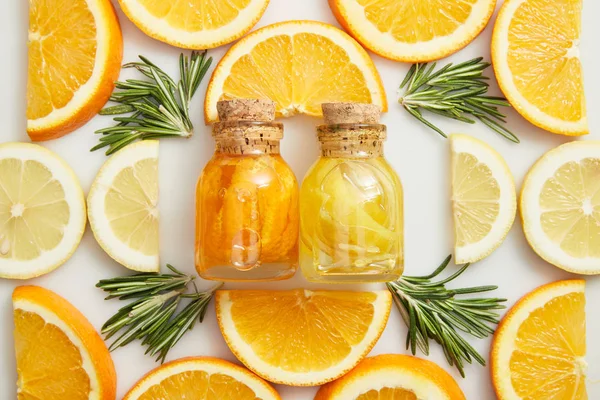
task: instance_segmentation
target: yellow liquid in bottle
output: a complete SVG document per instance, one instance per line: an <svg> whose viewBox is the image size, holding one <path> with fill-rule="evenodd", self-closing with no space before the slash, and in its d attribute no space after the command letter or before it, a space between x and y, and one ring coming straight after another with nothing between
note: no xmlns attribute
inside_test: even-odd
<svg viewBox="0 0 600 400"><path fill-rule="evenodd" d="M401 184L396 174L383 157L365 158L334 158L322 157L311 169L304 180L301 191L300 265L307 280L330 282L370 282L396 280L403 272L403 196Z"/></svg>

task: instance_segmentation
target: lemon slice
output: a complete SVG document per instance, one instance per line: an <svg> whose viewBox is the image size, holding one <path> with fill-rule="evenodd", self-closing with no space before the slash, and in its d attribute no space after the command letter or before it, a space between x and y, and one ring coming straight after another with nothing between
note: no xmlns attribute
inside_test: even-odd
<svg viewBox="0 0 600 400"><path fill-rule="evenodd" d="M140 271L159 271L159 220L157 204L158 200L158 140L147 140L130 145L119 151L107 160L96 177L88 196L88 211L91 228L98 243L111 257L129 269Z"/></svg>
<svg viewBox="0 0 600 400"><path fill-rule="evenodd" d="M316 291L298 289L286 291L246 290L217 291L216 296L217 320L225 340L238 359L259 376L271 382L296 386L315 386L337 379L355 367L370 351L384 330L390 313L392 300L389 291L385 290L372 292Z"/></svg>
<svg viewBox="0 0 600 400"><path fill-rule="evenodd" d="M585 359L586 351L585 280L564 280L545 285L528 294L518 301L502 320L495 334L490 355L492 380L499 400L532 400L561 399L588 400L585 382L587 365Z"/></svg>
<svg viewBox="0 0 600 400"><path fill-rule="evenodd" d="M125 395L124 400L156 400L160 399L219 400L281 400L280 396L269 384L246 369L224 360L208 357L186 357L167 363L153 370L135 384L133 388Z"/></svg>
<svg viewBox="0 0 600 400"><path fill-rule="evenodd" d="M579 46L581 31L582 0L505 0L499 13L494 27L491 50L492 62L499 85L506 97L517 111L533 124L554 133L576 136L588 134L588 124Z"/></svg>
<svg viewBox="0 0 600 400"><path fill-rule="evenodd" d="M457 263L461 264L481 260L493 252L504 240L514 221L516 210L516 193L512 175L504 159L495 150L485 143L466 135L452 135L450 139L451 144L452 204L455 233L455 258Z"/></svg>
<svg viewBox="0 0 600 400"><path fill-rule="evenodd" d="M600 274L600 141L579 141L565 144L547 153L535 163L526 176L520 199L520 208L524 231L527 240L535 252L547 261L567 271L583 274Z"/></svg>
<svg viewBox="0 0 600 400"><path fill-rule="evenodd" d="M415 400L419 399L438 400L465 400L466 398L455 380L443 369L433 362L407 355L393 354L384 354L364 359L357 367L339 379L322 386L313 400Z"/></svg>
<svg viewBox="0 0 600 400"><path fill-rule="evenodd" d="M18 400L31 400L35 399L52 400L114 400L116 395L117 378L113 362L106 345L91 323L71 304L53 292L38 286L20 286L14 290L13 295L15 352L18 377Z"/></svg>
<svg viewBox="0 0 600 400"><path fill-rule="evenodd" d="M84 196L77 178L71 168L60 158L49 150L37 145L21 143L0 144L0 277L22 279L32 278L49 272L63 264L73 253L79 244L85 228L86 220Z"/></svg>

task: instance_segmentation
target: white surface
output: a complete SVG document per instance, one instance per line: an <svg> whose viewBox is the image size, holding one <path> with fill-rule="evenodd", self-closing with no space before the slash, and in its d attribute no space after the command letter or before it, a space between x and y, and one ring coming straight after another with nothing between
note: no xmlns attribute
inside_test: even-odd
<svg viewBox="0 0 600 400"><path fill-rule="evenodd" d="M408 274L429 273L451 250L453 244L449 196L449 143L417 122L396 103L396 91L409 66L373 56L384 81L391 110L383 119L390 130L385 153L401 176L405 190L406 270ZM204 127L202 108L205 82L191 105L197 134L187 142L180 139L162 141L160 151L161 264L168 262L189 273L193 273L194 217L194 195L197 176L214 150L208 127ZM0 399L8 400L16 398L16 372L13 347L11 293L14 287L21 284L36 284L54 290L77 306L97 328L121 306L119 301L104 301L102 292L93 287L98 280L124 274L129 272L110 259L95 242L88 228L80 247L70 261L49 275L25 282L0 280ZM23 0L0 0L0 74L3 80L0 92L0 119L3 124L0 141L28 141L25 129L25 92L26 78L27 2ZM509 307L521 296L540 285L555 280L575 277L544 262L527 245L518 219L503 245L489 257L471 268L459 280L458 285L497 284L500 288L493 294L508 298ZM520 137L522 144L514 145L483 126L439 121L447 131L471 134L489 143L505 157L515 177L518 189L528 168L546 151L569 140L537 129L511 110L509 114L509 127ZM600 2L585 0L581 51L586 77L585 83L591 132L584 140L600 139L600 56L597 49L600 26L596 18L600 13ZM75 170L86 192L105 158L101 152L91 153L87 150L98 142L92 131L110 124L110 118L98 117L77 132L44 145L60 154ZM300 117L285 120L286 137L283 142L283 155L300 179L318 155L314 127L319 120ZM204 322L187 335L170 353L170 359L191 355L211 355L235 361L220 334L211 307ZM120 13L125 42L125 61L133 61L137 54L143 54L175 73L179 50L146 37ZM315 19L338 25L324 0L273 0L258 26L291 19ZM600 380L600 343L589 339L600 335L600 323L593 305L600 303L600 277L587 277L589 390L589 399L600 399L600 384L590 382ZM136 343L113 352L118 374L119 399L135 381L157 365ZM438 346L433 344L431 358L455 376L469 400L494 399L488 368L477 365L466 367L467 378L463 379L447 365ZM404 353L406 328L394 309L386 330L372 353ZM488 59L492 21L484 33L465 49L451 57L451 61L462 61L481 55ZM299 272L293 279L278 283L252 284L228 284L227 288L288 288L309 286ZM284 400L308 400L313 398L316 388L278 387ZM474 346L487 358L490 339L473 341ZM216 61L222 56L226 48L210 51ZM492 92L498 92L494 82Z"/></svg>

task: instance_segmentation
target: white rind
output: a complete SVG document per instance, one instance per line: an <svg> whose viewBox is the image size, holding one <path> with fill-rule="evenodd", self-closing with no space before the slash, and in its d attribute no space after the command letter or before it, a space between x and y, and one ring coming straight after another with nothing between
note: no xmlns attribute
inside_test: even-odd
<svg viewBox="0 0 600 400"><path fill-rule="evenodd" d="M71 100L63 107L59 109L55 109L49 114L43 117L36 119L27 119L27 131L35 131L59 125L64 121L72 116L85 106L96 92L101 82L101 77L104 76L107 63L111 56L110 51L108 47L111 41L108 39L110 35L106 25L101 22L107 17L102 16L103 10L99 5L97 0L87 0L88 7L95 20L96 28L96 54L94 68L90 77L74 94ZM108 6L109 11L112 11L112 7Z"/></svg>
<svg viewBox="0 0 600 400"><path fill-rule="evenodd" d="M231 316L232 303L229 299L229 291L219 291L220 298L216 305L221 308L216 313L221 316L221 328L228 344L239 359L251 370L263 378L272 382L301 386L313 386L331 381L356 366L361 359L367 354L374 341L378 338L387 322L389 307L385 305L390 301L386 291L375 291L377 297L373 304L374 311L373 320L362 342L353 348L348 356L338 364L330 367L324 371L300 372L291 372L282 368L270 365L254 355L252 347L241 338L236 329L235 324ZM306 294L312 292L305 289Z"/></svg>
<svg viewBox="0 0 600 400"><path fill-rule="evenodd" d="M13 310L22 310L26 312L30 312L36 314L42 318L47 324L51 324L56 326L65 333L68 338L80 351L82 359L82 367L90 378L90 387L89 400L100 400L99 378L97 375L93 365L92 359L86 348L80 339L72 329L60 319L50 310L36 303L30 302L24 299L18 299L13 301Z"/></svg>
<svg viewBox="0 0 600 400"><path fill-rule="evenodd" d="M559 284L552 284L539 288L517 303L513 308L518 307L514 313L510 311L496 333L492 350L492 355L494 366L492 372L494 380L494 386L502 391L502 400L523 400L512 387L510 368L510 360L513 353L516 349L515 340L518 331L523 322L529 317L531 313L540 308L550 301L556 298L573 293L585 293L585 281L575 280L570 281L564 281Z"/></svg>
<svg viewBox="0 0 600 400"><path fill-rule="evenodd" d="M215 364L198 360L190 360L185 362L177 363L175 365L152 372L152 375L142 380L139 386L134 388L128 395L128 400L136 400L142 395L151 387L158 384L171 376L189 371L203 371L209 374L222 374L230 376L240 382L244 384L254 391L256 397L262 400L277 400L270 391L266 388L266 384L262 384L258 379L248 379L248 376L235 368L225 368L220 364Z"/></svg>
<svg viewBox="0 0 600 400"><path fill-rule="evenodd" d="M357 379L352 380L352 382L345 385L343 389L329 400L340 400L355 399L359 396L373 390L379 391L384 388L402 388L412 391L418 399L437 400L455 400L450 398L441 390L437 383L422 374L408 369L399 370L399 368L390 366L376 369L363 374Z"/></svg>
<svg viewBox="0 0 600 400"><path fill-rule="evenodd" d="M174 41L174 43L181 47L192 48L205 48L207 43L214 44L223 44L230 39L239 37L245 29L240 30L240 27L244 27L251 28L269 2L269 0L253 0L243 9L239 12L238 16L229 23L216 29L210 29L192 32L176 28L169 24L165 19L154 16L137 0L120 0L123 6L127 8L130 14L135 16L135 24L139 23L143 25L143 29L152 33L162 40Z"/></svg>
<svg viewBox="0 0 600 400"><path fill-rule="evenodd" d="M385 93L380 93L383 88L379 86L378 76L370 72L377 72L368 55L365 51L355 40L339 29L323 23L314 21L293 21L293 23L280 23L268 26L254 32L233 46L223 58L215 70L218 74L213 74L207 93L206 121L218 121L217 104L218 98L223 92L223 86L225 81L230 74L232 66L243 56L249 54L256 45L269 38L276 36L291 36L302 33L310 33L322 36L332 41L346 51L351 62L355 64L363 72L368 89L371 94L373 103L383 109L384 105L380 99L385 97ZM291 109L281 111L285 116L292 115L298 110L302 109L302 105L292 105Z"/></svg>
<svg viewBox="0 0 600 400"><path fill-rule="evenodd" d="M15 260L11 258L0 258L0 277L19 279L35 277L49 272L57 268L69 259L78 246L85 229L86 222L85 201L83 192L78 179L69 165L56 154L39 145L24 143L8 143L0 145L0 159L13 158L23 161L31 160L36 161L46 166L52 174L53 178L60 182L65 194L65 200L69 206L70 214L68 224L65 228L63 239L53 250L43 252L38 258L30 260Z"/></svg>
<svg viewBox="0 0 600 400"><path fill-rule="evenodd" d="M451 148L453 155L459 153L468 153L477 158L480 163L486 164L491 171L500 188L500 197L498 201L500 205L499 214L488 235L478 242L455 248L455 261L459 264L478 261L492 253L504 240L514 221L516 214L516 191L512 175L504 159L494 150L484 142L466 135L451 135Z"/></svg>
<svg viewBox="0 0 600 400"><path fill-rule="evenodd" d="M528 0L506 0L500 13L495 23L492 44L492 53L494 68L497 78L505 95L509 98L511 105L521 113L527 116L527 119L537 121L536 125L553 132L559 127L560 133L570 135L577 135L588 130L588 121L584 111L584 117L578 121L567 121L554 117L543 112L536 106L530 103L520 92L514 82L512 73L509 66L507 57L509 46L509 42L508 38L509 28L512 18L519 7ZM571 52L571 56L578 56L578 52Z"/></svg>
<svg viewBox="0 0 600 400"><path fill-rule="evenodd" d="M497 0L480 0L473 6L470 14L466 21L451 34L446 36L436 37L432 40L413 43L398 42L389 32L382 32L365 17L365 7L359 4L358 0L339 0L340 6L347 15L347 22L352 33L360 42L365 43L367 47L384 56L400 60L411 60L420 61L441 58L466 45L476 37L487 24Z"/></svg>
<svg viewBox="0 0 600 400"><path fill-rule="evenodd" d="M535 163L525 178L520 204L525 234L528 241L537 253L548 262L568 271L581 274L600 274L600 258L576 258L567 254L554 242L549 239L542 227L540 217L542 211L539 202L540 193L546 181L555 174L558 169L567 162L578 162L586 158L593 158L600 159L600 141L575 141L560 146L547 153Z"/></svg>
<svg viewBox="0 0 600 400"><path fill-rule="evenodd" d="M88 216L93 233L100 246L115 260L126 267L137 271L148 272L157 272L159 268L159 255L150 256L132 249L121 241L113 232L109 222L105 216L105 197L114 179L120 171L144 159L157 158L159 149L157 140L146 140L132 144L117 152L107 160L100 170L93 183L88 196Z"/></svg>

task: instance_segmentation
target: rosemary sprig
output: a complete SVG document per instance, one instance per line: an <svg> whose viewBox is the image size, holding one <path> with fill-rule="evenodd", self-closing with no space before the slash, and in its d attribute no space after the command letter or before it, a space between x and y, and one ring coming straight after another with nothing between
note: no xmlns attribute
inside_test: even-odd
<svg viewBox="0 0 600 400"><path fill-rule="evenodd" d="M188 330L192 329L197 321L202 322L209 303L214 293L222 284L220 284L205 292L199 292L194 284L195 293L186 293L187 287L195 278L182 273L172 266L166 264L173 274L143 273L98 281L96 286L109 293L106 299L134 300L122 308L103 325L101 332L107 340L119 333L118 337L113 341L109 348L111 351L128 344L137 339L141 340L143 345L148 345L146 353L153 356L158 355L157 361L164 362L168 353ZM192 300L177 314L177 309L182 300L187 298Z"/></svg>
<svg viewBox="0 0 600 400"><path fill-rule="evenodd" d="M486 96L489 85L486 80L490 79L482 74L490 65L480 57L455 65L451 63L434 72L436 64L419 63L412 65L409 71L401 84L399 89L405 89L404 93L399 99L399 103L414 117L444 137L448 137L441 129L423 117L422 110L460 121L473 124L477 119L499 134L515 143L519 143L519 139L501 123L506 123L506 116L499 111L498 107L510 107L510 103L503 97Z"/></svg>
<svg viewBox="0 0 600 400"><path fill-rule="evenodd" d="M406 340L406 347L411 349L412 355L416 354L417 346L424 354L429 355L429 339L433 339L442 346L444 353L449 364L455 366L464 378L464 362L471 363L473 359L484 366L486 361L458 332L463 332L477 338L484 338L494 333L494 329L489 325L496 325L499 321L499 314L494 311L506 308L501 303L507 299L495 298L476 298L456 299L458 295L481 293L495 290L498 286L484 286L455 289L447 289L445 285L459 276L468 268L469 264L464 265L452 275L436 282L432 281L448 266L452 256L448 256L432 274L420 277L404 276L394 282L386 283L392 295L395 303L409 329Z"/></svg>
<svg viewBox="0 0 600 400"><path fill-rule="evenodd" d="M195 93L212 62L212 58L206 58L207 51L198 52L194 51L189 59L181 53L179 61L180 79L178 84L161 69L145 57L139 56L141 62L134 62L126 64L122 68L134 68L150 80L128 79L123 82L115 82L116 89L109 100L120 104L101 109L99 115L115 115L130 114L124 117L120 116L113 118L117 125L97 130L96 134L102 134L99 144L93 147L91 152L108 146L107 155L111 154L137 140L152 139L164 137L190 137L193 133L193 127L189 114L189 103Z"/></svg>

